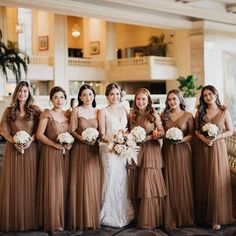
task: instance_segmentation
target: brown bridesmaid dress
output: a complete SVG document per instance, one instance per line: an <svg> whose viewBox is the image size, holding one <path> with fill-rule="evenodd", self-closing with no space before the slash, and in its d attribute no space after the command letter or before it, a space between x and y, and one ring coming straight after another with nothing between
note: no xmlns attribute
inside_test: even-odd
<svg viewBox="0 0 236 236"><path fill-rule="evenodd" d="M35 214L36 202L37 176L38 150L36 141L32 142L29 148L24 150L24 154L21 154L15 147L13 143L7 141L5 146L4 153L3 167L0 186L0 229L4 231L23 231L36 229L36 212ZM39 109L35 106L37 110L32 120L26 120L25 117L18 116L15 121L8 121L8 119L10 108L7 108L4 113L1 125L1 130L8 132L13 136L19 131L23 130L30 134L31 136L36 133L39 115Z"/></svg>
<svg viewBox="0 0 236 236"><path fill-rule="evenodd" d="M139 158L141 158L141 164L139 169L138 180L138 190L137 197L139 201L138 213L137 220L137 228L155 228L163 224L163 213L162 209L163 205L163 200L166 195L166 189L164 179L162 174L163 162L160 144L158 140L151 140L142 144L140 153ZM151 134L155 128L155 124L147 120L143 123L144 122L140 122L146 119L142 115L136 124L131 124L131 129L135 127L140 125L145 129L147 134Z"/></svg>
<svg viewBox="0 0 236 236"><path fill-rule="evenodd" d="M196 206L195 210L196 212L197 222L201 224L211 224L209 225L218 224L225 224L232 223L233 220L232 203L231 178L226 145L224 139L219 139L214 142L212 147L208 146L200 140L196 139L194 151L195 167L195 194ZM196 127L201 134L201 127L205 124L209 122L216 124L221 132L225 132L226 128L224 124L225 122L225 111L221 110L211 121L206 115L204 122L200 127L197 123ZM196 120L197 122L198 113L196 116Z"/></svg>
<svg viewBox="0 0 236 236"><path fill-rule="evenodd" d="M163 157L165 165L164 172L164 177L166 185L167 191L167 198L165 199L164 210L164 223L166 227L178 227L192 225L194 224L194 212L193 189L192 159L192 152L191 147L189 142L180 143L176 144L172 144L165 139L164 140L162 149L163 153ZM176 121L172 121L170 117L166 120L163 119L163 124L165 131L173 127L176 127L182 130L184 136L190 135L194 135L194 119L191 113L185 111Z"/></svg>
<svg viewBox="0 0 236 236"><path fill-rule="evenodd" d="M37 207L37 213L39 226L42 227L46 231L51 231L60 230L65 227L66 206L68 189L68 179L69 157L69 153L68 149L64 155L63 151L44 144L43 143L41 149L40 162L39 173ZM61 123L54 120L49 110L45 110L41 115L40 119L47 119L48 121L46 129L45 134L49 139L56 141L58 134L69 131L69 118Z"/></svg>
<svg viewBox="0 0 236 236"><path fill-rule="evenodd" d="M92 146L81 141L76 140L72 148L71 153L71 175L69 209L69 224L71 229L76 230L80 230L88 228L95 229L100 229L100 216L101 194L101 164L99 154L98 145L96 144ZM89 127L97 129L98 127L98 123L97 118L89 119L72 115L71 120L71 129L79 134L81 134L83 130Z"/></svg>

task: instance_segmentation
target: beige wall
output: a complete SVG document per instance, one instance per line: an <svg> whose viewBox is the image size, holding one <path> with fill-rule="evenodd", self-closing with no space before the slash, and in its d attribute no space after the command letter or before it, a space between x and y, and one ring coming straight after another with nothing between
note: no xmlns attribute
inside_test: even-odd
<svg viewBox="0 0 236 236"><path fill-rule="evenodd" d="M68 47L71 48L83 48L83 18L79 17L68 16L67 19L68 32L67 33L68 43ZM75 23L76 24L77 24L79 28L81 34L80 36L76 38L72 36L72 29Z"/></svg>
<svg viewBox="0 0 236 236"><path fill-rule="evenodd" d="M16 24L17 22L17 8L15 8L7 7L6 9L6 13L7 21L6 19L7 25L7 40L9 40L13 42L17 42Z"/></svg>
<svg viewBox="0 0 236 236"><path fill-rule="evenodd" d="M173 57L175 58L175 62L177 69L178 67L178 72L179 76L185 76L191 74L191 51L190 38L190 34L189 30L175 30L172 39L173 44L172 48L173 52ZM167 81L167 91L172 90L170 89L178 88L179 83L175 80L173 81Z"/></svg>
<svg viewBox="0 0 236 236"><path fill-rule="evenodd" d="M123 49L122 50L122 57L126 57L126 48L132 47L145 46L149 44L149 38L152 36L161 35L163 32L165 35L165 42L169 42L173 40L170 36L173 31L172 30L168 30L155 28L141 26L133 25L126 24L116 23L116 44L117 48ZM169 48L168 56L172 56L172 45L169 45L168 50Z"/></svg>
<svg viewBox="0 0 236 236"><path fill-rule="evenodd" d="M33 38L32 47L32 51L34 55L47 56L52 56L54 52L54 15L53 13L41 11L33 10L32 13L32 34ZM48 50L39 51L39 37L41 37L42 36L48 36Z"/></svg>
<svg viewBox="0 0 236 236"><path fill-rule="evenodd" d="M106 51L106 23L105 21L93 18L89 18L85 17L83 21L84 33L83 43L84 47L84 57L88 58L99 59L105 59ZM99 54L92 55L90 52L90 43L92 42L99 42L100 47L99 52Z"/></svg>

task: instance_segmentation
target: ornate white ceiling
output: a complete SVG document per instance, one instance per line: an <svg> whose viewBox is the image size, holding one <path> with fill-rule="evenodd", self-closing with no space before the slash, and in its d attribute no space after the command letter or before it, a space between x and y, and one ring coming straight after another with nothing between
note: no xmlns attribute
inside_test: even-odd
<svg viewBox="0 0 236 236"><path fill-rule="evenodd" d="M17 6L35 8L50 11L61 14L80 16L86 16L98 18L110 21L159 27L178 28L192 28L193 22L201 20L206 20L214 22L225 23L234 27L236 27L236 14L232 13L236 11L236 1L228 0L150 0L146 1L142 0L68 0L42 0L38 1L28 0L0 0L0 5L13 6Z"/></svg>

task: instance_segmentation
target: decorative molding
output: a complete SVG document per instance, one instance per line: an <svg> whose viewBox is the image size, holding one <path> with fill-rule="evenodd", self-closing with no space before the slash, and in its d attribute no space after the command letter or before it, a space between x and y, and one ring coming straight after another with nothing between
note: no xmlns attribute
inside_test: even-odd
<svg viewBox="0 0 236 236"><path fill-rule="evenodd" d="M232 32L221 30L211 29L207 29L208 28L204 29L196 29L190 30L190 36L202 35L207 36L205 35L214 36L229 38L236 38L236 32Z"/></svg>
<svg viewBox="0 0 236 236"><path fill-rule="evenodd" d="M190 36L203 35L204 35L204 29L192 29L194 30L190 30Z"/></svg>

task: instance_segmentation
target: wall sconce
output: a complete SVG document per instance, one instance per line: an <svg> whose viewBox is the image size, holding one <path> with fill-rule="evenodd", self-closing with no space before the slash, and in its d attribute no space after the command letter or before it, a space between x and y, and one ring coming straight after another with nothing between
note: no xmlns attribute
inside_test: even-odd
<svg viewBox="0 0 236 236"><path fill-rule="evenodd" d="M17 34L24 33L24 23L21 23L17 22L16 27L16 32Z"/></svg>
<svg viewBox="0 0 236 236"><path fill-rule="evenodd" d="M80 34L79 26L76 24L74 24L72 28L72 36L76 38L80 36L81 32Z"/></svg>

